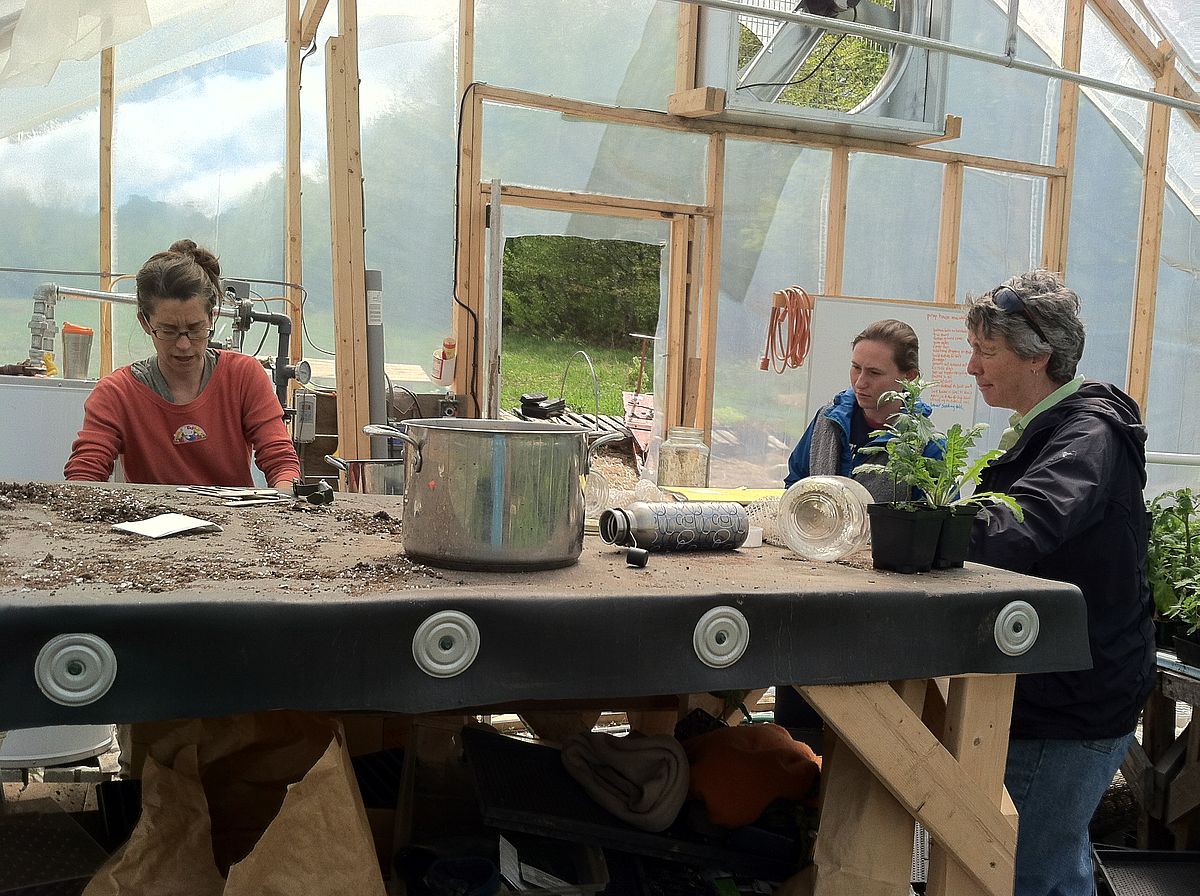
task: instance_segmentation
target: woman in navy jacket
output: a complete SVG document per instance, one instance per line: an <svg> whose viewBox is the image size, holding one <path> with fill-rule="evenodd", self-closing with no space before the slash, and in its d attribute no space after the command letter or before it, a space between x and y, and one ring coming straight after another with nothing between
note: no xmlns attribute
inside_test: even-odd
<svg viewBox="0 0 1200 896"><path fill-rule="evenodd" d="M976 519L969 558L978 562L1079 586L1087 604L1092 669L1017 676L1005 784L1019 812L1016 896L1091 896L1093 877L1088 822L1128 750L1141 709L1152 688L1156 665L1146 560L1149 520L1144 504L1146 433L1135 401L1113 386L1075 376L1085 341L1078 296L1053 273L1033 270L972 301L966 318L972 355L967 368L988 404L1014 410L999 446L1006 452L986 470L979 488L1012 494L1025 512L1021 523L1005 507L989 507Z"/></svg>

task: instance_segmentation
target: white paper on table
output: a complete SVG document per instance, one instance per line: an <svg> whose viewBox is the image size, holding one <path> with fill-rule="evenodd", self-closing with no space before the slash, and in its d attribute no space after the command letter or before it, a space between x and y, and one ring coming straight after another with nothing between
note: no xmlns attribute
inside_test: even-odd
<svg viewBox="0 0 1200 896"><path fill-rule="evenodd" d="M187 532L223 532L222 527L209 521L176 513L167 513L139 521L114 524L113 529L139 535L156 538Z"/></svg>

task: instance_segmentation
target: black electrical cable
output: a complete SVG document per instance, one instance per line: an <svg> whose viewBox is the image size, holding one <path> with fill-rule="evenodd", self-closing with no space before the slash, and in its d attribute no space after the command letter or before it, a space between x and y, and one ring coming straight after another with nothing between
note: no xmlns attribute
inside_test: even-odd
<svg viewBox="0 0 1200 896"><path fill-rule="evenodd" d="M392 391L399 390L405 392L409 396L412 401L412 406L409 412L410 416L414 412L419 415L420 412L418 396L411 390L406 387L393 384L392 380L385 372L384 374L389 394L389 408L392 403Z"/></svg>
<svg viewBox="0 0 1200 896"><path fill-rule="evenodd" d="M262 339L253 354L256 358L261 352L264 346L269 333L269 326L264 323ZM261 301L268 312L271 310L266 299L248 287L248 292L252 299L256 298Z"/></svg>
<svg viewBox="0 0 1200 896"><path fill-rule="evenodd" d="M455 302L469 314L472 322L472 355L470 397L477 414L481 410L476 396L478 383L479 351L479 325L477 313L458 297L459 235L458 225L460 201L462 138L464 110L468 99L473 93L475 88L480 82L471 82L464 91L460 102L457 126L455 166L453 259L452 284L452 296Z"/></svg>
<svg viewBox="0 0 1200 896"><path fill-rule="evenodd" d="M803 83L812 78L822 67L841 43L848 35L844 33L839 35L825 55L805 76L796 80L784 82L762 82L740 85L735 89L740 90L765 86L795 86ZM856 6L852 8L853 14L852 22L857 22L857 10Z"/></svg>

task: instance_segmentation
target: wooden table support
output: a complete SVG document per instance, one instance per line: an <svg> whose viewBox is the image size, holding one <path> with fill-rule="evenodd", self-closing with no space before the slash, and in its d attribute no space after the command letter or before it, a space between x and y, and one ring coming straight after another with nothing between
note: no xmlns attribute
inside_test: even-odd
<svg viewBox="0 0 1200 896"><path fill-rule="evenodd" d="M874 777L866 785L872 799L895 804L870 818L863 812L839 811L836 818L822 817L822 836L829 836L835 823L840 844L836 867L818 863L815 896L889 896L908 893L908 880L894 880L905 851L910 862L914 818L928 830L942 856L931 863L930 896L1008 896L1012 893L1016 842L1015 815L1002 786L1015 675L998 675L951 679L945 708L945 746L919 716L927 694L926 682L801 686L797 688L838 736L839 748L823 785L831 796L847 788L841 777L861 778L852 764L841 761L841 746L846 746ZM866 883L845 869L877 866L879 845L883 840L894 854L877 888L864 890ZM887 815L891 834L881 834L880 819Z"/></svg>

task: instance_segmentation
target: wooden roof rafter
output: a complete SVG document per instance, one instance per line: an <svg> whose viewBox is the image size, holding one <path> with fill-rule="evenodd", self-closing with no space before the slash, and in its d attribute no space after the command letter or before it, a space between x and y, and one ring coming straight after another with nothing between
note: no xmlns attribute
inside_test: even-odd
<svg viewBox="0 0 1200 896"><path fill-rule="evenodd" d="M1143 30L1118 0L1088 0L1089 5L1100 15L1130 52L1133 57L1146 68L1151 76L1158 81L1166 66L1175 64L1169 53L1160 48ZM1172 95L1179 99L1194 102L1200 101L1200 97L1177 69L1172 88ZM1200 113L1188 111L1188 115L1196 126L1200 127Z"/></svg>

